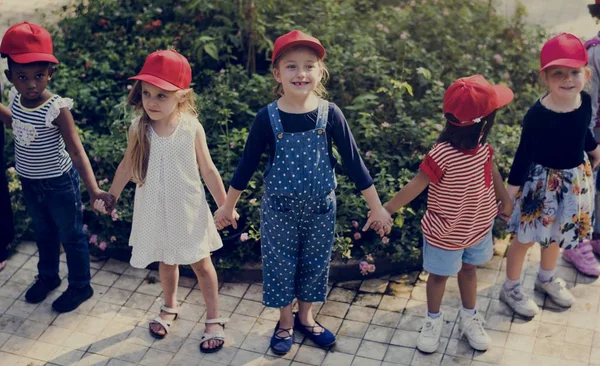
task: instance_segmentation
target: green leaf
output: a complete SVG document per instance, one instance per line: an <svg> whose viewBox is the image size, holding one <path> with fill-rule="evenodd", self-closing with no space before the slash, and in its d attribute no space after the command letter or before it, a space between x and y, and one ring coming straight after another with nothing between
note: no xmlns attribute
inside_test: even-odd
<svg viewBox="0 0 600 366"><path fill-rule="evenodd" d="M219 59L219 53L217 48L215 44L213 43L207 43L209 44L205 44L203 49L204 49L205 52L214 59L218 61Z"/></svg>

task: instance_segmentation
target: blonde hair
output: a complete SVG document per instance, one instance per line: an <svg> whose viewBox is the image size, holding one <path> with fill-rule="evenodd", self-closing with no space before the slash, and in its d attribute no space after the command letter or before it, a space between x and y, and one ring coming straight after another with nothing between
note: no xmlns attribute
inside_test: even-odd
<svg viewBox="0 0 600 366"><path fill-rule="evenodd" d="M548 77L548 71L553 68L551 67L550 67L540 72L539 72L537 80L538 84L543 88L545 88L549 93L548 86L546 81L546 77ZM592 73L592 68L587 64L581 67L581 68L589 77L584 86L584 90L589 93L592 87L591 77Z"/></svg>
<svg viewBox="0 0 600 366"><path fill-rule="evenodd" d="M306 49L311 51L317 56L318 60L319 67L323 70L323 75L317 86L315 88L313 92L320 98L326 98L328 94L326 89L324 85L328 81L330 76L329 71L322 58L318 58L318 56L314 49L306 46L296 46L288 49L282 52L273 63L273 69L279 70L279 62L283 56L290 52L295 51L302 49ZM275 97L280 97L284 95L284 91L283 87L281 83L276 82L274 89Z"/></svg>
<svg viewBox="0 0 600 366"><path fill-rule="evenodd" d="M128 95L127 102L129 105L133 106L139 117L138 123L134 132L132 152L132 180L140 186L144 185L147 172L150 149L150 141L149 130L151 121L143 107L142 100L142 81L136 81ZM179 99L177 110L177 114L188 114L195 117L198 116L193 89L180 89L175 92L175 97Z"/></svg>

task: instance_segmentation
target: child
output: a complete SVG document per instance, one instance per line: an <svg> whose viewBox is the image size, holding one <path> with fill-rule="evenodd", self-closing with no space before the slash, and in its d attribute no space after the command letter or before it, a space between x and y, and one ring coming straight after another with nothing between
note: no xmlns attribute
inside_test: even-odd
<svg viewBox="0 0 600 366"><path fill-rule="evenodd" d="M105 200L111 204L112 197L99 189L88 158L81 143L71 114L72 100L51 93L46 87L53 74L54 66L59 61L54 57L51 36L45 29L38 25L26 22L11 26L4 35L0 47L1 57L8 57L8 70L4 72L14 86L9 95L9 106L12 119L4 122L13 129L16 166L22 184L23 196L29 214L32 218L39 254L38 270L39 274L35 283L26 293L25 298L29 303L38 303L44 300L48 293L60 285L59 266L60 244L64 247L67 259L69 285L66 291L52 303L52 307L59 312L70 312L94 294L90 282L90 270L88 242L82 227L82 204L80 194L80 173L92 201Z"/></svg>
<svg viewBox="0 0 600 366"><path fill-rule="evenodd" d="M234 207L254 172L265 149L269 152L269 164L264 176L265 190L261 205L261 245L263 269L263 302L266 306L280 308L280 319L275 328L270 345L275 354L286 354L292 346L292 328L305 333L317 346L328 347L335 343L335 335L314 320L311 310L312 303L325 301L330 258L333 244L336 209L334 168L337 163L332 153L332 140L336 144L348 174L362 192L371 210L371 221L379 223L373 226L382 233L391 228L391 217L382 207L371 178L360 156L346 120L337 106L320 98L326 92L321 82L327 71L323 62L326 50L317 39L298 31L292 31L278 38L275 43L272 58L274 77L277 83L276 90L279 99L259 111L251 128L241 160L231 181L226 203L214 215L219 230L232 222L235 228ZM294 315L292 309L293 298L298 298L299 312Z"/></svg>
<svg viewBox="0 0 600 366"><path fill-rule="evenodd" d="M581 240L590 240L594 190L592 171L600 160L600 151L589 128L592 115L590 95L582 91L591 74L587 68L588 58L585 48L577 37L565 33L552 38L544 44L540 55L541 65L540 75L548 90L528 111L524 118L521 139L509 176L507 189L511 198L516 199L514 211L508 229L515 234L507 253L507 275L500 293L500 300L505 302L518 314L525 317L534 317L539 311L539 307L521 290L520 279L524 259L528 249L537 241L542 247L540 267L535 284L535 289L546 294L559 306L569 307L576 301L566 287L565 282L554 275L561 248L573 249ZM585 152L592 158L592 166L588 160Z"/></svg>
<svg viewBox="0 0 600 366"><path fill-rule="evenodd" d="M132 228L129 245L133 247L131 265L138 268L144 268L153 262L159 261L159 272L164 300L159 316L150 322L149 332L159 340L166 336L178 314L176 295L179 277L178 264L190 264L196 275L207 306L206 328L200 344L201 353L212 353L222 349L224 342L224 327L228 319L219 317L217 276L209 254L223 246L212 218L202 182L202 178L219 206L225 202L226 194L221 178L212 160L208 149L204 130L197 118L194 93L190 86L192 77L190 65L185 57L173 50L162 50L150 54L139 74L129 79L137 80L128 96L128 103L134 107L140 115L133 120L129 130L128 145L123 159L119 165L109 192L118 198L127 183L132 179L137 183ZM114 207L104 207L102 202L96 202L95 207L101 211L112 211Z"/></svg>
<svg viewBox="0 0 600 366"><path fill-rule="evenodd" d="M418 350L427 353L435 352L439 348L443 319L440 308L448 277L457 274L462 303L462 307L459 313L459 327L461 334L466 334L469 343L474 349L482 351L487 350L491 341L483 327L483 319L475 309L477 293L476 267L489 261L493 255L492 226L498 211L496 200L501 200L501 215L508 216L512 210L512 204L504 188L502 179L493 161L493 150L486 140L494 122L496 111L513 100L513 93L509 88L499 85L492 85L480 75L457 79L445 92L443 110L446 121L445 129L421 165L418 173L392 200L383 205L391 214L410 202L429 186L427 210L422 221L424 269L430 273L427 283L427 315L417 343Z"/></svg>
<svg viewBox="0 0 600 366"><path fill-rule="evenodd" d="M600 209L600 197L596 193L595 200L594 225L593 240L584 240L575 249L565 249L563 252L563 258L574 265L577 270L585 274L592 276L600 276L600 263L595 257L594 252L600 254L600 240L596 237L598 232L600 232L600 223L599 219ZM600 88L600 35L585 42L584 46L588 50L589 64L591 71L591 83L589 91L591 99L592 109L590 127L594 133L597 141L600 136L598 130L600 127L600 120L598 114L598 103ZM600 0L596 0L596 3L588 5L589 10L591 15L598 20L600 17ZM597 170L596 173L596 191L600 182L597 178Z"/></svg>

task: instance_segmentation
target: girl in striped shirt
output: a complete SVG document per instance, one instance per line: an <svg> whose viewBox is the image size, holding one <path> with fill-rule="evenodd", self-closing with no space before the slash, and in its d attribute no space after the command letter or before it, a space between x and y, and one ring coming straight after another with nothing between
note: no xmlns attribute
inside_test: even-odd
<svg viewBox="0 0 600 366"><path fill-rule="evenodd" d="M498 212L497 199L501 201L502 217L508 217L512 211L512 204L504 187L502 179L493 161L493 150L486 140L494 121L496 110L513 100L513 92L504 86L490 84L480 75L457 79L445 92L443 109L446 122L444 131L423 162L417 175L390 201L383 206L392 214L410 202L428 187L427 212L422 220L424 268L430 273L427 283L427 315L417 343L419 350L426 353L433 353L439 348L441 331L444 323L440 308L447 278L458 273L458 282L463 306L459 313L459 329L474 349L483 351L489 347L490 339L483 327L483 320L476 310L477 284L476 277L476 266L486 263L493 255L492 226Z"/></svg>
<svg viewBox="0 0 600 366"><path fill-rule="evenodd" d="M60 246L61 242L67 255L68 279L69 285L65 292L52 303L53 309L59 312L70 312L93 295L93 290L90 284L90 268L88 243L82 221L83 212L80 191L80 174L92 201L97 199L112 203L114 198L99 188L86 153L81 143L71 111L73 100L53 94L46 89L58 61L53 54L52 40L48 31L38 25L26 22L12 26L6 31L0 46L0 53L8 59L7 79L15 86L9 93L9 109L0 108L0 116L4 123L13 129L15 150L16 170L20 177L24 200L33 223L39 254L37 281L26 291L25 298L29 303L38 303L44 300L49 293L60 285L59 264Z"/></svg>

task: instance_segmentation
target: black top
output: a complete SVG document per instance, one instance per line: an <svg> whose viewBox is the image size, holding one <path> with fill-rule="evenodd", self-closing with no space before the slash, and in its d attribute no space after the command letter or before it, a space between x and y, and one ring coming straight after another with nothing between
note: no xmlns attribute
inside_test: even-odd
<svg viewBox="0 0 600 366"><path fill-rule="evenodd" d="M336 167L337 161L332 152L332 138L342 158L345 172L355 184L359 190L367 189L372 185L373 181L359 154L355 141L342 111L333 103L329 103L328 119L326 129L329 158L332 168ZM258 166L262 154L267 148L269 155L269 164L273 163L274 157L275 137L271 126L267 107L263 107L257 114L250 130L242 157L230 183L231 186L238 190L244 190ZM304 132L315 129L318 111L316 110L307 113L297 114L289 113L279 110L283 131L291 133Z"/></svg>
<svg viewBox="0 0 600 366"><path fill-rule="evenodd" d="M508 180L509 185L522 186L527 178L532 163L539 164L545 167L555 169L568 169L576 167L584 162L584 151L591 151L595 149L597 144L589 127L589 122L591 118L591 97L585 92L581 92L581 98L582 102L580 107L571 112L561 113L552 111L543 106L540 99L530 108L524 118L520 143L514 159Z"/></svg>

